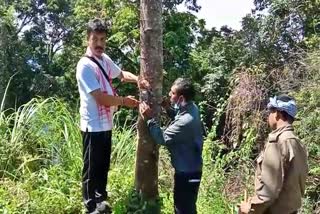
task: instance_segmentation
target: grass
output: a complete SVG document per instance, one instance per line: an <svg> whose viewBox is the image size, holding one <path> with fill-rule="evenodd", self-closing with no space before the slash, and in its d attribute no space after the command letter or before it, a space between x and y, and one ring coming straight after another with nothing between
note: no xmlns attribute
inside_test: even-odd
<svg viewBox="0 0 320 214"><path fill-rule="evenodd" d="M81 153L81 137L77 126L78 120L77 113L71 112L66 104L54 98L47 99L34 99L1 119L0 168L1 177L0 198L0 211L10 213L83 213L83 208L81 202L81 170L82 166ZM115 122L115 127L113 133L113 141L112 164L109 176L109 189L111 201L115 213L125 213L130 204L134 183L134 167L136 143L136 125L129 126ZM165 150L161 149L159 184L162 209L162 213L172 213L173 209L172 188L172 171L168 154ZM213 167L205 167L204 175L208 180L204 179L204 184L217 188L209 188L201 186L199 201L199 210L207 210L214 204L215 200L224 201L223 196L217 190L223 186L216 186L216 178L209 176ZM222 214L226 203L215 207L220 209ZM210 158L204 163L209 166L211 162ZM208 144L206 151L210 153Z"/></svg>
<svg viewBox="0 0 320 214"><path fill-rule="evenodd" d="M26 213L39 214L44 213L69 214L84 213L81 195L81 171L82 167L81 152L81 137L78 127L78 112L72 110L63 102L54 98L47 99L34 99L14 111L0 113L0 213ZM246 183L253 183L251 177L253 170L249 157L255 137L253 132L248 129L246 142L239 152L229 153L229 155L212 157L212 150L215 144L209 137L204 145L204 171L198 199L198 213L215 214L235 213L235 205L241 200L243 188ZM142 213L139 201L134 201L134 178L136 139L136 126L125 122L120 124L117 114L115 120L115 127L113 131L113 142L112 163L109 175L109 184L110 200L115 214L130 213ZM160 151L159 174L159 185L161 213L168 214L173 213L173 196L172 192L173 180L173 174L168 153L163 147ZM304 202L305 213L309 213L315 200L311 194L312 188ZM238 162L226 173L223 167ZM252 186L248 185L249 191Z"/></svg>

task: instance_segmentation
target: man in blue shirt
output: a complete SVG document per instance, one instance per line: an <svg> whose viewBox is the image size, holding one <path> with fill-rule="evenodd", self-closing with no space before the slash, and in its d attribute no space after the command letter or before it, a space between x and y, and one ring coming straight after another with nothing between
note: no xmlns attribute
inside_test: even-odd
<svg viewBox="0 0 320 214"><path fill-rule="evenodd" d="M196 203L202 172L202 158L203 136L203 128L198 108L193 101L195 90L191 81L184 78L178 78L173 84L169 94L170 98L170 102L174 105L174 109L167 109L168 116L171 116L172 121L163 133L158 122L155 118L152 118L152 112L150 108L146 103L142 103L140 107L140 113L146 121L151 135L155 142L158 144L166 146L169 151L171 158L171 163L175 170L174 183L174 208L176 214L193 214L197 213L196 208Z"/></svg>

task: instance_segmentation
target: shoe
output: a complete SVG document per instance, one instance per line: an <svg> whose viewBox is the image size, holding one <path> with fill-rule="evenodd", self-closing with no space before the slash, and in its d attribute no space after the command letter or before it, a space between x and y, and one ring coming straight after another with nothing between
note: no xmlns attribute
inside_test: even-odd
<svg viewBox="0 0 320 214"><path fill-rule="evenodd" d="M95 209L97 210L101 213L106 214L112 213L112 211L111 207L107 201L103 201L101 202L96 204L97 208Z"/></svg>
<svg viewBox="0 0 320 214"><path fill-rule="evenodd" d="M89 213L90 214L100 214L100 213L96 208L94 211Z"/></svg>

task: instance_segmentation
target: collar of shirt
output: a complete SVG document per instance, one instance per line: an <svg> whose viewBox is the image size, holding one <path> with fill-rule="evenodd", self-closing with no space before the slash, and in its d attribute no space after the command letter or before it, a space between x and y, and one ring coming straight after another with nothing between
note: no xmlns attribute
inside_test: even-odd
<svg viewBox="0 0 320 214"><path fill-rule="evenodd" d="M186 104L182 106L180 106L178 113L181 113L187 110L193 103L193 101L190 101L186 102Z"/></svg>
<svg viewBox="0 0 320 214"><path fill-rule="evenodd" d="M289 131L293 131L293 126L291 125L288 125L281 127L275 130L270 133L268 138L269 142L275 142L277 141L279 136L284 132Z"/></svg>

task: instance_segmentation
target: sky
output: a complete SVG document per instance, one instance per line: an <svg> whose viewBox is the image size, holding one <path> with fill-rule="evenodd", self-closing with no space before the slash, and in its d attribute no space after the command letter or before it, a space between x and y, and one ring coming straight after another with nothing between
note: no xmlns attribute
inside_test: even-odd
<svg viewBox="0 0 320 214"><path fill-rule="evenodd" d="M234 29L239 30L241 27L241 19L247 14L251 12L254 7L253 0L197 0L198 4L203 8L197 13L193 13L199 18L205 19L207 28L210 29L213 27L220 29L220 26L227 25ZM186 11L184 4L178 6L178 11Z"/></svg>

